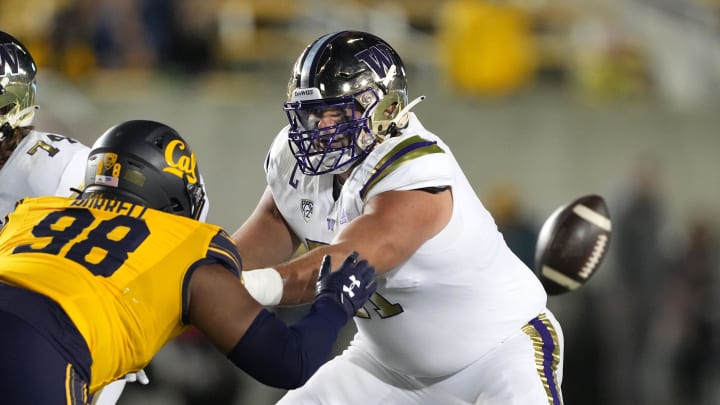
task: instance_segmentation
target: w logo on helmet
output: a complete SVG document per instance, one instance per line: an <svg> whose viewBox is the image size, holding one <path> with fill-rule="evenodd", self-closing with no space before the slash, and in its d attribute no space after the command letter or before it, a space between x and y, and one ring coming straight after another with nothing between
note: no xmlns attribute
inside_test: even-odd
<svg viewBox="0 0 720 405"><path fill-rule="evenodd" d="M366 64L378 77L384 78L390 69L394 65L393 58L393 50L384 44L377 44L356 54L355 57Z"/></svg>
<svg viewBox="0 0 720 405"><path fill-rule="evenodd" d="M20 60L18 56L18 48L15 44L11 43L4 43L0 45L0 75L4 75L7 74L11 75L15 75L19 74L19 66Z"/></svg>

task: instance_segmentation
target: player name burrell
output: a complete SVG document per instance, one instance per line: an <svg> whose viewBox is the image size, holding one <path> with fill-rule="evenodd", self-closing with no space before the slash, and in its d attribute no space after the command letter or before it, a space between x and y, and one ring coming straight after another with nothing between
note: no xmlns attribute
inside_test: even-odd
<svg viewBox="0 0 720 405"><path fill-rule="evenodd" d="M98 196L93 196L88 198L74 200L71 204L71 206L78 207L83 207L103 210L106 211L124 214L138 218L142 218L147 209L145 206L123 201L112 199L103 198Z"/></svg>

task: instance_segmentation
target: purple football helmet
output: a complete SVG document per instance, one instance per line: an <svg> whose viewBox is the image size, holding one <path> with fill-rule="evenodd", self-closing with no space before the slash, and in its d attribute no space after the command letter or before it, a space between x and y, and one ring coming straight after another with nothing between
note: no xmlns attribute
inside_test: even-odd
<svg viewBox="0 0 720 405"><path fill-rule="evenodd" d="M351 164L365 157L374 146L395 132L397 124L394 120L408 103L406 75L404 65L398 54L383 40L371 34L357 31L343 31L324 35L310 44L296 61L288 87L288 102L283 106L290 123L289 136L289 145L302 172L308 175L317 175L327 173L341 173L349 169Z"/></svg>

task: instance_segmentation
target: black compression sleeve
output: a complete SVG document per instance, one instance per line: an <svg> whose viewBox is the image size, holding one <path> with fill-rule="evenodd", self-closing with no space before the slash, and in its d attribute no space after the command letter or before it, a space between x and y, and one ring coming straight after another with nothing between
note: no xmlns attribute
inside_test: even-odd
<svg viewBox="0 0 720 405"><path fill-rule="evenodd" d="M240 368L262 383L274 387L286 389L293 389L303 385L309 378L327 359L340 330L347 321L347 317L343 309L334 300L327 298L318 298L312 306L309 314L289 328L272 313L263 309L234 348L228 354L228 358Z"/></svg>

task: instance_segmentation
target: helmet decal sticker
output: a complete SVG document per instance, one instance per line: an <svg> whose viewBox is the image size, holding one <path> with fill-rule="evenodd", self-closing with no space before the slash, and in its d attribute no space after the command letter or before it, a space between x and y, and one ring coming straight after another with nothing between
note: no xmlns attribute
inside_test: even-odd
<svg viewBox="0 0 720 405"><path fill-rule="evenodd" d="M117 161L117 154L113 153L105 153L103 159L103 163L104 171L107 172L111 170L114 166ZM101 174L105 174L103 173L98 173Z"/></svg>
<svg viewBox="0 0 720 405"><path fill-rule="evenodd" d="M382 44L377 44L355 54L355 57L366 64L378 77L383 78L385 77L390 69L394 64L393 62L392 51L386 46Z"/></svg>
<svg viewBox="0 0 720 405"><path fill-rule="evenodd" d="M20 61L18 55L18 48L15 44L11 43L4 43L0 45L0 74L7 75L15 75L20 74Z"/></svg>
<svg viewBox="0 0 720 405"><path fill-rule="evenodd" d="M102 156L102 163L97 163L97 170L95 178L95 184L105 185L114 187L118 187L118 184L122 165L117 162L118 155L114 153L104 153Z"/></svg>

